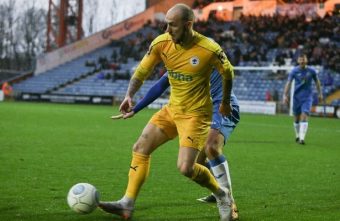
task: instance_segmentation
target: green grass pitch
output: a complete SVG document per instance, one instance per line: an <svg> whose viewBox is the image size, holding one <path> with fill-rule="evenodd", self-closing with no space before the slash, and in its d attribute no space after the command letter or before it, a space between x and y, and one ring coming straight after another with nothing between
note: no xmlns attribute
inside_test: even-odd
<svg viewBox="0 0 340 221"><path fill-rule="evenodd" d="M109 116L118 113L117 107L103 106L33 103L1 102L0 110L0 221L7 221L108 221L121 219L97 210L88 215L79 215L70 210L66 202L66 196L70 187L76 183L87 182L96 186L100 193L102 200L117 200L123 195L127 180L132 146L154 110L144 110L133 119L112 121ZM230 163L234 196L239 208L241 221L319 221L324 220L335 221L340 219L340 120L323 118L310 118L309 130L306 139L307 145L302 146L295 143L291 117L283 115L271 116L242 114L240 122L224 151ZM141 192L137 202L133 220L140 221L206 221L219 220L216 206L200 203L194 199L204 196L209 192L182 176L176 168L178 141L174 140L162 146L153 154L150 175Z"/></svg>

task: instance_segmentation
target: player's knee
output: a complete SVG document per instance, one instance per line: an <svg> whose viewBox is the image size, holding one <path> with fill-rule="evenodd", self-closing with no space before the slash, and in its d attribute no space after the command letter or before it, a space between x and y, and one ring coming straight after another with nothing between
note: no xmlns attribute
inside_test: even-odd
<svg viewBox="0 0 340 221"><path fill-rule="evenodd" d="M138 140L133 146L133 151L136 152L141 152L139 151L143 148L142 147L138 142Z"/></svg>
<svg viewBox="0 0 340 221"><path fill-rule="evenodd" d="M193 166L185 163L179 163L177 166L181 174L187 177L192 177L193 173Z"/></svg>
<svg viewBox="0 0 340 221"><path fill-rule="evenodd" d="M307 121L308 117L308 114L306 113L302 113L300 119L300 121Z"/></svg>
<svg viewBox="0 0 340 221"><path fill-rule="evenodd" d="M137 141L133 146L133 152L141 153L144 154L148 154L148 149L147 151L146 145L144 145L139 141Z"/></svg>

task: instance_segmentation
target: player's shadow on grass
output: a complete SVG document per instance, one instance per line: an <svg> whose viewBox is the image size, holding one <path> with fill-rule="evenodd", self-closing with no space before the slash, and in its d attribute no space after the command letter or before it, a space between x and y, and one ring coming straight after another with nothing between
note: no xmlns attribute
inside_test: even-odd
<svg viewBox="0 0 340 221"><path fill-rule="evenodd" d="M26 214L28 213L20 214L19 216L13 218L12 221L30 220L41 221L55 221L59 220L76 221L111 221L115 220L119 221L120 219L118 216L113 219L113 215L107 214L101 212L97 212L90 214L86 215L78 214L72 211L58 212L50 212L49 214L48 210L46 213L41 213L37 214L31 213L33 214Z"/></svg>
<svg viewBox="0 0 340 221"><path fill-rule="evenodd" d="M159 217L151 218L146 216L144 217L139 217L135 219L133 218L129 221L186 221L190 220L195 221L210 221L217 220L219 219L217 215L206 216L198 214L194 215L196 216L192 216L188 217L188 213L187 215L183 214L182 216L163 217ZM119 220L113 219L116 221L118 221Z"/></svg>
<svg viewBox="0 0 340 221"><path fill-rule="evenodd" d="M217 208L212 204L203 204L196 202L187 201L187 202L170 201L166 202L157 202L156 204L146 203L140 205L136 208L136 212L140 211L141 213L137 214L131 221L183 221L190 220L201 221L205 221L218 220L218 212ZM211 209L211 206L213 205L213 212L207 214L206 211L202 213L195 211L198 205L205 206L207 206L207 210ZM163 216L154 215L156 214L155 210L162 211ZM150 209L153 210L149 212L154 213L149 215L145 212ZM203 209L197 209L200 211Z"/></svg>
<svg viewBox="0 0 340 221"><path fill-rule="evenodd" d="M293 143L288 141L285 142L281 140L234 140L229 143L249 144L276 144L289 143Z"/></svg>
<svg viewBox="0 0 340 221"><path fill-rule="evenodd" d="M169 208L174 209L174 207L179 207L177 208L186 207L192 207L195 205L191 202L177 202L169 201L167 202L157 202L156 204L148 203L139 204L137 208L137 210L147 210L151 208L154 209L159 207L163 209L165 208Z"/></svg>
<svg viewBox="0 0 340 221"><path fill-rule="evenodd" d="M12 211L16 211L19 207L15 206L9 206L5 207L0 207L0 214L9 213Z"/></svg>

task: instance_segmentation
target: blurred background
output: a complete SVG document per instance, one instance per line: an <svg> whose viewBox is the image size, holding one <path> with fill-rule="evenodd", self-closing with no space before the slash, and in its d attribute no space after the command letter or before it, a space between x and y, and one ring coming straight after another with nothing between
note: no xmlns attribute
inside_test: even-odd
<svg viewBox="0 0 340 221"><path fill-rule="evenodd" d="M281 100L284 86L289 72L296 64L298 54L307 53L309 64L317 70L322 84L325 101L314 100L312 113L317 116L340 117L340 17L340 0L232 0L224 1L190 0L183 1L171 0L127 0L123 1L113 0L0 0L0 84L2 88L0 100L19 101L36 101L70 103L109 104L118 104L125 95L129 80L140 60L144 55L153 39L164 31L164 17L167 10L176 3L185 3L194 8L196 19L194 29L218 42L224 49L236 71L234 90L241 102L241 111L246 112L270 114L289 113L289 107L283 105ZM136 100L140 99L146 92L166 71L161 63L136 95ZM158 108L167 102L168 91L163 97L155 102L151 107Z"/></svg>

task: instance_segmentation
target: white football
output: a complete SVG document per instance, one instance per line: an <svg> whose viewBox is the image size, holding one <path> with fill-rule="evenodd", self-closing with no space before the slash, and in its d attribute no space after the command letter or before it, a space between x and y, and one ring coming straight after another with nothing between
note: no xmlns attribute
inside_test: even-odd
<svg viewBox="0 0 340 221"><path fill-rule="evenodd" d="M82 214L86 214L90 213L98 206L99 200L99 194L95 187L92 185L88 183L78 183L71 187L71 188L68 193L67 198L67 202L71 209L78 213Z"/></svg>

